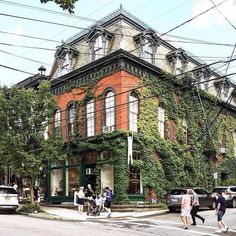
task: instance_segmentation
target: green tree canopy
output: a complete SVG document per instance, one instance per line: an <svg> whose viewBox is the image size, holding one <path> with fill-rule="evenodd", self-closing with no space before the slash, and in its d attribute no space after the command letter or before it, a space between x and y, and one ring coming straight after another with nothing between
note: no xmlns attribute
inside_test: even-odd
<svg viewBox="0 0 236 236"><path fill-rule="evenodd" d="M74 7L75 3L79 0L40 0L41 2L42 3L53 2L60 6L63 10L67 10L70 13L74 13L73 8L74 10L75 5Z"/></svg>
<svg viewBox="0 0 236 236"><path fill-rule="evenodd" d="M32 190L36 180L44 162L47 160L64 159L66 155L63 149L63 142L61 137L50 136L46 139L48 126L51 121L53 112L55 110L56 104L50 89L50 84L47 82L42 82L39 86L37 90L29 89L25 89L14 87L10 89L0 89L0 166L7 166L14 172L22 176L27 182L31 189ZM32 191L31 200L33 199L33 191Z"/></svg>

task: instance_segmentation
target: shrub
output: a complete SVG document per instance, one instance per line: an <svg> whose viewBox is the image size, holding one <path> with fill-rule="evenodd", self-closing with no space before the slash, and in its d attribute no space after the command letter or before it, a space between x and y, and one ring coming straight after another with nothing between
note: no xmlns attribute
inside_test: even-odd
<svg viewBox="0 0 236 236"><path fill-rule="evenodd" d="M21 212L30 213L44 212L41 206L40 205L32 204L26 204L22 206L19 211Z"/></svg>

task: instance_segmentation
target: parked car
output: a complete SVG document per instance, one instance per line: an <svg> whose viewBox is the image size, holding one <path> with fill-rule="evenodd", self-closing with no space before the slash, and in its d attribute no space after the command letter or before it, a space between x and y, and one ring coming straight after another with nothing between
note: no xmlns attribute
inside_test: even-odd
<svg viewBox="0 0 236 236"><path fill-rule="evenodd" d="M0 210L3 210L11 212L15 212L19 205L18 198L18 194L16 190L12 187L8 186L0 186Z"/></svg>
<svg viewBox="0 0 236 236"><path fill-rule="evenodd" d="M184 190L189 189L191 188L176 188L171 190L167 197L166 202L168 209L172 212L176 211L177 209L180 210L181 206L181 201L184 194ZM192 188L198 195L199 197L200 208L206 208L214 209L215 207L215 200L213 196L205 190L201 188Z"/></svg>
<svg viewBox="0 0 236 236"><path fill-rule="evenodd" d="M214 188L211 194L213 198L217 199L217 197L216 193L218 192L222 192L222 194L224 197L225 198L227 207L231 207L236 208L236 186L219 186Z"/></svg>

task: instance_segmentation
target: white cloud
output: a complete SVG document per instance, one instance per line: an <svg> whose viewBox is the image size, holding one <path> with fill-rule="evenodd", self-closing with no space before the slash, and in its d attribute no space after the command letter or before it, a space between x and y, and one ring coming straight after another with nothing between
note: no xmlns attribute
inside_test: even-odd
<svg viewBox="0 0 236 236"><path fill-rule="evenodd" d="M220 23L222 24L227 22L226 21L223 16L219 13L219 11L233 23L235 22L236 24L236 13L235 15L236 9L236 0L227 0L216 8L209 11L200 16L191 22L191 27L201 28L203 27L207 28ZM212 7L213 3L209 0L199 0L194 6L192 12L192 17L193 17L199 14ZM223 1L221 0L213 0L213 1L216 5L221 2Z"/></svg>

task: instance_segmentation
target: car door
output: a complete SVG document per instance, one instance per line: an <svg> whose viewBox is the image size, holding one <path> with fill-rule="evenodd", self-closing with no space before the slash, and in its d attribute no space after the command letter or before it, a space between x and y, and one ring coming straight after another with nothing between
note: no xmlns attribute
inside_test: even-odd
<svg viewBox="0 0 236 236"><path fill-rule="evenodd" d="M207 191L206 191L202 189L198 188L199 189L194 189L194 191L198 194L199 198L199 201L200 207L209 207L211 204L211 198Z"/></svg>

